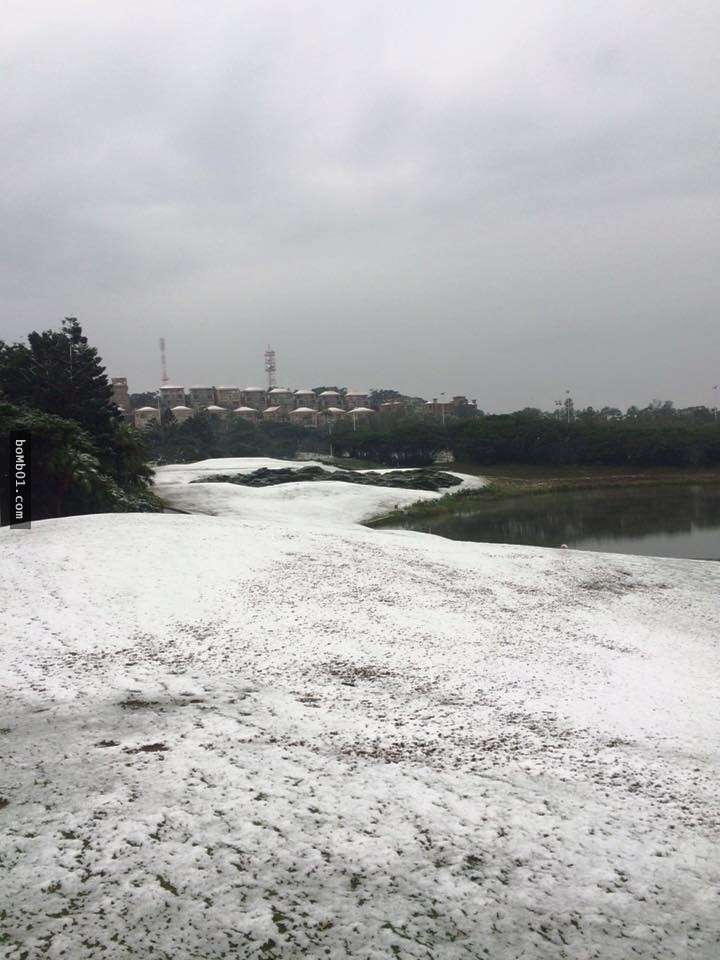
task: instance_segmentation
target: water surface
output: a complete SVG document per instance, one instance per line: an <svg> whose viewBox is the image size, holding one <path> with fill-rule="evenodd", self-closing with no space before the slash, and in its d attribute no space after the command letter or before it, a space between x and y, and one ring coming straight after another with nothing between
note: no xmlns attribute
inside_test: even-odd
<svg viewBox="0 0 720 960"><path fill-rule="evenodd" d="M498 501L479 502L470 509L430 519L415 519L397 524L403 528L432 533L457 540L522 544L557 548L564 544L576 549L655 556L719 560L720 556L720 484L683 484L567 491L514 497Z"/></svg>

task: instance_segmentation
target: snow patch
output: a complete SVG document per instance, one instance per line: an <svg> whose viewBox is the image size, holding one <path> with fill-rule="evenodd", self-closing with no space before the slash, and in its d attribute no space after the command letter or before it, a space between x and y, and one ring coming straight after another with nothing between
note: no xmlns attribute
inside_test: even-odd
<svg viewBox="0 0 720 960"><path fill-rule="evenodd" d="M0 530L6 632L1 650L0 935L9 958L45 956L297 957L516 958L715 958L720 934L717 907L719 822L717 806L720 572L718 564L455 542L406 531L375 531L357 525L365 516L435 494L331 483L254 488L188 482L205 472L245 471L288 463L256 458L159 468L162 496L196 515L99 515L38 522L29 533Z"/></svg>

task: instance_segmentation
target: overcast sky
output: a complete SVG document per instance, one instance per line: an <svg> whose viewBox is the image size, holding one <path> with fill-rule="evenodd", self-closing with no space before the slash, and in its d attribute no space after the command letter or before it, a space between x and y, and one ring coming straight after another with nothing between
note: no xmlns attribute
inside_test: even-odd
<svg viewBox="0 0 720 960"><path fill-rule="evenodd" d="M720 150L720 4L715 0L314 0L170 0L6 1L0 33L4 93L0 101L3 339L12 340L76 314L113 375L127 375L132 391L159 383L158 336L166 336L170 380L184 385L262 383L263 350L269 342L278 352L279 382L297 387L336 383L357 388L393 386L426 397L463 392L488 411L550 405L570 388L578 404L710 403L720 376Z"/></svg>

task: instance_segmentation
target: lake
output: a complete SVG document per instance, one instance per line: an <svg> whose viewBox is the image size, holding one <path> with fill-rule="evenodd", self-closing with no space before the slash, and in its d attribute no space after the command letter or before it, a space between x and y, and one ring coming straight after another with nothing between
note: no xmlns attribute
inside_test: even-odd
<svg viewBox="0 0 720 960"><path fill-rule="evenodd" d="M478 502L470 509L433 518L419 518L396 524L400 528L426 532L458 540L559 547L564 544L574 549L653 556L720 560L720 485L679 484L671 485L573 490L513 497L496 501Z"/></svg>

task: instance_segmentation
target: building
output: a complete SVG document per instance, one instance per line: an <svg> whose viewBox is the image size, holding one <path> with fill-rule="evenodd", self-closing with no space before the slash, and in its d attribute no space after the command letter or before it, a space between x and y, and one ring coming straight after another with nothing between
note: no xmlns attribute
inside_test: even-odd
<svg viewBox="0 0 720 960"><path fill-rule="evenodd" d="M333 390L325 390L320 393L317 399L318 409L323 410L333 407L340 408L342 407L342 399L341 394Z"/></svg>
<svg viewBox="0 0 720 960"><path fill-rule="evenodd" d="M434 397L431 401L427 401L424 405L424 413L440 418L444 421L446 416L452 414L452 404L447 401L439 401Z"/></svg>
<svg viewBox="0 0 720 960"><path fill-rule="evenodd" d="M301 390L296 390L294 395L296 408L304 408L316 409L317 403L317 398L314 391L307 389L299 389Z"/></svg>
<svg viewBox="0 0 720 960"><path fill-rule="evenodd" d="M283 407L279 406L267 406L262 412L262 417L263 421L279 421L285 419L285 411Z"/></svg>
<svg viewBox="0 0 720 960"><path fill-rule="evenodd" d="M215 387L205 386L194 386L189 389L190 406L197 410L198 409L206 408L209 405L216 405Z"/></svg>
<svg viewBox="0 0 720 960"><path fill-rule="evenodd" d="M193 410L189 406L183 405L178 405L171 408L171 412L174 418L177 423L182 423L193 415Z"/></svg>
<svg viewBox="0 0 720 960"><path fill-rule="evenodd" d="M240 402L242 406L251 407L258 411L262 411L266 405L266 392L263 388L255 387L246 387L241 392L241 397Z"/></svg>
<svg viewBox="0 0 720 960"><path fill-rule="evenodd" d="M290 389L277 387L269 391L267 395L267 402L269 406L276 406L281 407L287 413L295 407L295 398L293 393Z"/></svg>
<svg viewBox="0 0 720 960"><path fill-rule="evenodd" d="M308 427L313 427L317 426L317 421L318 415L317 411L312 408L306 407L299 407L289 411L288 415L291 422L300 425Z"/></svg>
<svg viewBox="0 0 720 960"><path fill-rule="evenodd" d="M384 418L393 418L423 415L436 417L444 422L446 417L475 417L478 413L476 400L469 401L464 395L456 395L450 400L436 398L426 402L420 397L399 396L371 407L369 391L328 389L319 393L305 388L293 390L286 387L274 387L269 390L254 386L241 388L234 386L192 386L187 392L183 386L163 384L159 389L160 420L165 412L172 410L176 420L181 423L194 413L205 411L212 415L224 412L233 413L251 422L289 419L293 422L316 426L333 424L341 420L345 414L351 416L353 425L367 420L376 413ZM132 416L126 377L112 378L113 399L128 418ZM150 422L157 418L147 413L148 408L142 408L146 413L135 421Z"/></svg>
<svg viewBox="0 0 720 960"><path fill-rule="evenodd" d="M125 413L129 413L131 408L129 396L127 379L123 377L116 377L111 379L113 402Z"/></svg>
<svg viewBox="0 0 720 960"><path fill-rule="evenodd" d="M216 404L229 410L233 410L241 404L241 391L239 387L229 386L220 386L216 388Z"/></svg>
<svg viewBox="0 0 720 960"><path fill-rule="evenodd" d="M259 411L253 407L243 406L239 406L232 412L236 415L244 419L256 423L260 415Z"/></svg>
<svg viewBox="0 0 720 960"><path fill-rule="evenodd" d="M361 407L369 407L369 394L356 391L348 391L345 395L345 408L349 409Z"/></svg>
<svg viewBox="0 0 720 960"><path fill-rule="evenodd" d="M432 401L428 401L423 405L425 413L439 418L444 421L447 416L460 417L469 417L477 415L477 407L476 402L470 403L466 397L462 395L458 395L453 397L450 401L439 401L434 397Z"/></svg>
<svg viewBox="0 0 720 960"><path fill-rule="evenodd" d="M411 405L404 399L392 399L394 400L385 401L380 404L378 412L384 417L392 417L396 418L409 415L412 411Z"/></svg>
<svg viewBox="0 0 720 960"><path fill-rule="evenodd" d="M357 428L358 424L366 422L373 416L375 415L376 411L368 407L357 407L347 411L347 414L352 420L354 430Z"/></svg>
<svg viewBox="0 0 720 960"><path fill-rule="evenodd" d="M477 400L470 401L463 395L453 396L451 402L453 415L462 417L477 416Z"/></svg>
<svg viewBox="0 0 720 960"><path fill-rule="evenodd" d="M183 386L171 385L163 385L159 388L160 402L160 408L162 412L171 409L175 406L185 406L185 391Z"/></svg>
<svg viewBox="0 0 720 960"><path fill-rule="evenodd" d="M155 407L146 406L135 410L134 419L135 427L141 429L151 424L160 422L160 411Z"/></svg>

